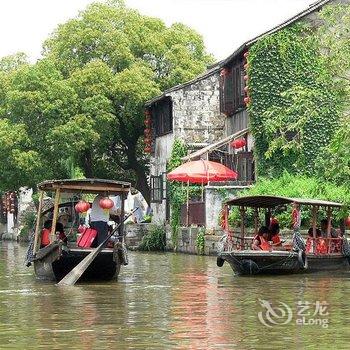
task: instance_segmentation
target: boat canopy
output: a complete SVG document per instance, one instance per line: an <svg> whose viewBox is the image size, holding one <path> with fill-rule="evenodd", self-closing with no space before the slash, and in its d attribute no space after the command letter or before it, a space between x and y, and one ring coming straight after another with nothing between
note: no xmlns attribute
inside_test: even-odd
<svg viewBox="0 0 350 350"><path fill-rule="evenodd" d="M339 208L343 206L342 204L335 202L321 200L315 199L293 198L273 196L268 196L259 195L255 196L238 197L230 200L226 202L227 205L240 206L260 208L271 208L286 204L296 203L302 205L320 206L329 207L337 207Z"/></svg>
<svg viewBox="0 0 350 350"><path fill-rule="evenodd" d="M109 194L116 194L128 193L131 187L131 183L118 181L102 179L93 179L73 179L51 180L45 181L39 184L38 185L38 189L42 191L54 191L58 189L62 192L77 193L99 193L106 192Z"/></svg>

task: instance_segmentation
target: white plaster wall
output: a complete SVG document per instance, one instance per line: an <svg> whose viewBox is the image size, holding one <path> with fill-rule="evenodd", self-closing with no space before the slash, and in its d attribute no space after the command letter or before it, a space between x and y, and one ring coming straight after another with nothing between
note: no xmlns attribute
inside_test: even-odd
<svg viewBox="0 0 350 350"><path fill-rule="evenodd" d="M155 150L154 154L151 158L150 169L150 175L159 175L166 171L166 166L167 162L171 155L172 148L174 140L174 136L172 132L163 136L157 138L155 144ZM166 203L164 199L162 203L151 203L151 207L153 212L153 222L158 224L164 223L166 216Z"/></svg>
<svg viewBox="0 0 350 350"><path fill-rule="evenodd" d="M205 193L206 213L205 211L206 219L206 230L220 230L219 220L219 216L222 209L225 201L236 197L238 192L244 189L248 188L248 186L205 186ZM226 190L228 194L228 198L223 198L222 190ZM208 207L208 202L210 204Z"/></svg>

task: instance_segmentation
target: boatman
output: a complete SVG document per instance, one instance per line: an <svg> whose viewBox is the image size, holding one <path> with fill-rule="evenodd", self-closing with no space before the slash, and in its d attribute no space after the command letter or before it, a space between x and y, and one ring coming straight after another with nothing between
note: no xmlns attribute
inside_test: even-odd
<svg viewBox="0 0 350 350"><path fill-rule="evenodd" d="M108 232L108 224L110 212L115 212L116 210L115 206L108 211L101 208L99 203L101 199L105 198L105 196L98 194L95 198L92 204L90 215L90 227L97 231L97 238L94 243L94 246L98 246L107 238Z"/></svg>

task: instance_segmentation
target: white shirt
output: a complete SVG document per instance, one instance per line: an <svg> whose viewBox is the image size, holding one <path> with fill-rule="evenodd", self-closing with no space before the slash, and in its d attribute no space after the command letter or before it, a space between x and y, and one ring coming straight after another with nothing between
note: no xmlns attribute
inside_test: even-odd
<svg viewBox="0 0 350 350"><path fill-rule="evenodd" d="M90 221L93 222L99 221L108 222L109 220L109 210L105 210L100 207L99 202L99 201L105 197L106 196L98 195L96 196L92 204L92 206L90 214ZM114 207L110 209L112 210L111 211L115 208Z"/></svg>

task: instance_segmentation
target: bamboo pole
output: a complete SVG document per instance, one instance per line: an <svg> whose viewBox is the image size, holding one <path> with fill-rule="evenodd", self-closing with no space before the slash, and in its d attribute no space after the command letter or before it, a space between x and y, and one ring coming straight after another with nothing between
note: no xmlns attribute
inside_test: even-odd
<svg viewBox="0 0 350 350"><path fill-rule="evenodd" d="M240 206L241 220L241 248L243 251L244 247L245 230L245 223L244 225L245 217L245 209L243 205L241 208Z"/></svg>
<svg viewBox="0 0 350 350"><path fill-rule="evenodd" d="M122 193L121 196L121 206L120 223L120 231L122 234L122 241L123 243L125 239L124 224L125 211L125 207L124 200L125 202L124 193ZM119 234L118 235L118 240L120 241L121 237L120 239Z"/></svg>
<svg viewBox="0 0 350 350"><path fill-rule="evenodd" d="M316 229L317 215L318 207L316 206L312 206L312 225L313 235L313 239L316 239Z"/></svg>
<svg viewBox="0 0 350 350"><path fill-rule="evenodd" d="M258 229L259 219L258 214L259 216L258 208L255 208L254 211L254 232L255 230L254 234L257 235L258 233Z"/></svg>
<svg viewBox="0 0 350 350"><path fill-rule="evenodd" d="M186 215L186 226L189 227L189 179L187 182L187 200Z"/></svg>
<svg viewBox="0 0 350 350"><path fill-rule="evenodd" d="M55 235L56 231L56 226L58 215L58 209L60 198L60 188L57 188L55 194L54 208L52 224L50 236L50 243L51 243L56 239Z"/></svg>
<svg viewBox="0 0 350 350"><path fill-rule="evenodd" d="M331 207L327 207L327 237L328 249L327 247L328 254L330 253L331 239L330 240L331 234L331 223L332 209Z"/></svg>
<svg viewBox="0 0 350 350"><path fill-rule="evenodd" d="M38 207L36 225L35 230L34 243L33 252L34 254L38 251L40 244L39 246L39 242L41 237L40 225L41 219L41 214L42 208L44 191L40 191L39 203Z"/></svg>

